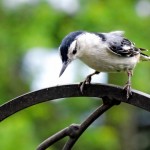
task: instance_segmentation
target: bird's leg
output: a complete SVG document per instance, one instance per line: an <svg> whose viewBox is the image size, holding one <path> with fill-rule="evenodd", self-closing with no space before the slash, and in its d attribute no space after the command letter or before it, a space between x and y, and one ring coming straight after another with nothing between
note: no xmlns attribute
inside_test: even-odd
<svg viewBox="0 0 150 150"><path fill-rule="evenodd" d="M124 87L125 91L126 89L127 95L127 100L130 96L131 94L132 96L131 87L131 78L133 74L132 70L128 70L127 72L128 78L126 85Z"/></svg>
<svg viewBox="0 0 150 150"><path fill-rule="evenodd" d="M91 83L91 79L93 75L101 73L97 71L96 71L95 72L87 76L86 79L82 82L81 82L79 86L80 86L80 90L82 94L84 89L85 84L90 84Z"/></svg>

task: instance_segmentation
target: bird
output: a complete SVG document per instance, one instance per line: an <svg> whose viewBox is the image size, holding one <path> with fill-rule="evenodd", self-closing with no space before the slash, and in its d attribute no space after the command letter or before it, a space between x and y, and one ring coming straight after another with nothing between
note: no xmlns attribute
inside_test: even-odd
<svg viewBox="0 0 150 150"><path fill-rule="evenodd" d="M123 89L126 91L126 95L127 99L132 95L131 84L131 78L133 75L133 71L139 61L148 61L150 60L150 56L147 55L142 52L147 49L141 48L137 48L133 42L128 39L124 36L124 31L99 32L91 32L79 30L80 31L75 31L70 33L63 38L59 47L59 51L62 62L62 67L60 72L59 77L63 74L67 67L73 60L78 59L94 70L95 70L92 74L88 75L84 81L80 83L80 90L83 94L85 84L91 84L91 80L93 75L98 74L101 72L105 72L109 73L114 72L114 73L121 72L126 72L128 77L128 79Z"/></svg>

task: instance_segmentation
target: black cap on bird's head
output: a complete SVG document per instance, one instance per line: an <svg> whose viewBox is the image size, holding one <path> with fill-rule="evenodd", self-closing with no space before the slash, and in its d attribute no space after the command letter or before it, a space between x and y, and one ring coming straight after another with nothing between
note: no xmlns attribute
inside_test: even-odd
<svg viewBox="0 0 150 150"><path fill-rule="evenodd" d="M63 65L61 70L59 76L61 76L67 67L68 65L71 61L72 60L68 58L68 52L69 48L73 41L75 41L76 37L84 32L82 31L75 31L77 32L72 32L69 34L63 39L61 44L59 48L60 51L60 55L62 60Z"/></svg>

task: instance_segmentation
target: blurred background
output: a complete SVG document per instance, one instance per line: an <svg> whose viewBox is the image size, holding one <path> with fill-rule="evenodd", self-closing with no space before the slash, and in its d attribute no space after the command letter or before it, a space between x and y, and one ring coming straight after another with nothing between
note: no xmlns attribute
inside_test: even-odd
<svg viewBox="0 0 150 150"><path fill-rule="evenodd" d="M114 30L124 30L126 36L134 42L139 47L150 49L150 0L128 0L124 1L112 0L39 0L1 0L0 3L0 104L25 93L47 87L63 84L74 83L82 81L87 75L93 71L79 61L73 62L67 69L60 79L58 77L61 66L61 61L59 55L58 48L65 35L72 31L79 30L84 30L96 32L108 32ZM73 123L80 123L97 107L101 104L101 101L94 98L70 98L68 99L58 100L54 102L48 102L36 105L19 112L0 123L0 150L34 150L38 144L51 135L65 127ZM82 136L75 146L73 150L83 150L81 149L93 150L150 150L150 113L130 105L122 104L111 109L96 121ZM150 93L150 62L144 62L138 64L135 70L132 80L132 88L139 90L143 92ZM93 82L117 84L123 86L127 79L127 75L123 73L113 74L108 74L104 73L93 78ZM65 140L63 140L52 146L49 150L60 150ZM150 52L145 53L150 55Z"/></svg>

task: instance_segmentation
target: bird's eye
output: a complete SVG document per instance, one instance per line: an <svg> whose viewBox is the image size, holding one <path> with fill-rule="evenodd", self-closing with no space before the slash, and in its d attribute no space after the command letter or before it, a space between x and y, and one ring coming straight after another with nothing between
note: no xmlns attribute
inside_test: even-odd
<svg viewBox="0 0 150 150"><path fill-rule="evenodd" d="M76 54L77 52L77 40L76 43L74 50L73 49L72 54Z"/></svg>
<svg viewBox="0 0 150 150"><path fill-rule="evenodd" d="M77 50L75 48L72 53L75 54L76 54Z"/></svg>

